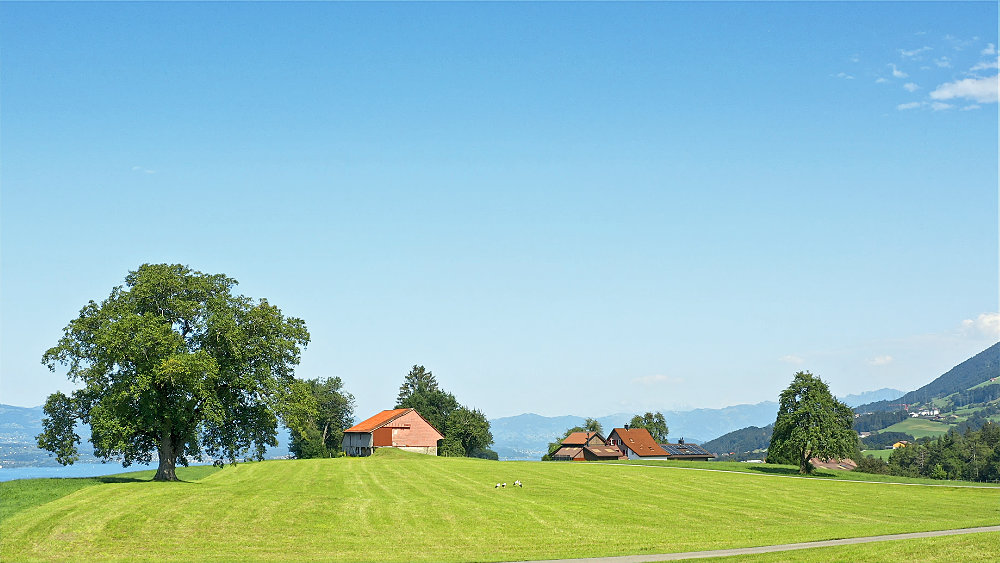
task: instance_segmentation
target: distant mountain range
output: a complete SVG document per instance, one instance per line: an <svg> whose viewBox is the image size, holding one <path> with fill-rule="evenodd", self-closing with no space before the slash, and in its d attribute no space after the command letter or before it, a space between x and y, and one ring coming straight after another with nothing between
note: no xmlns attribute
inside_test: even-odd
<svg viewBox="0 0 1000 563"><path fill-rule="evenodd" d="M859 394L851 394L844 397L838 397L838 399L852 408L865 404L880 401L893 401L904 395L904 391L888 388L885 388L874 391L870 391Z"/></svg>
<svg viewBox="0 0 1000 563"><path fill-rule="evenodd" d="M585 417L571 415L548 417L530 413L490 420L494 443L492 449L497 452L501 459L540 459L547 451L547 445L561 436L567 429L584 424ZM731 406L719 409L697 409L686 411L661 411L666 419L671 442L683 437L686 441L697 443L749 425L764 425L775 422L778 403L766 401L761 403ZM617 413L597 418L606 433L629 422L635 413Z"/></svg>
<svg viewBox="0 0 1000 563"><path fill-rule="evenodd" d="M35 437L42 432L43 406L27 408L0 404L0 466L7 467L40 466L58 466L54 456L50 456L48 452L37 448ZM90 442L90 429L88 425L77 425L76 432L81 436L81 442L78 446L80 454L79 463L95 463L101 460L93 456L93 448ZM282 427L278 433L278 446L266 449L265 458L276 458L288 455L289 431Z"/></svg>

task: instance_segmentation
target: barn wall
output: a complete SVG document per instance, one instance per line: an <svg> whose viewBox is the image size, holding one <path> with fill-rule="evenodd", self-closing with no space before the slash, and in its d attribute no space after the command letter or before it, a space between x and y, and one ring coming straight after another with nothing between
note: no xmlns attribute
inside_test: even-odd
<svg viewBox="0 0 1000 563"><path fill-rule="evenodd" d="M396 447L414 447L433 448L436 456L437 442L443 436L415 412L412 411L393 421L392 425L409 425L409 428L394 428L392 434L392 445Z"/></svg>

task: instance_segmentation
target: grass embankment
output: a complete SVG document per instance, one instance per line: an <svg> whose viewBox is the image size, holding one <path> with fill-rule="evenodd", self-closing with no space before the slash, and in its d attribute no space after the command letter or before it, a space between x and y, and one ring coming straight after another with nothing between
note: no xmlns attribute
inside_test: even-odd
<svg viewBox="0 0 1000 563"><path fill-rule="evenodd" d="M111 482L81 488L54 500L24 507L0 522L0 560L44 560L269 561L273 560L376 561L429 561L546 559L718 549L883 534L1000 524L1000 488L908 487L875 483L861 484L828 479L775 479L732 472L685 471L588 463L493 462L390 452L369 458L263 462L237 465L189 483ZM511 487L516 478L526 483L524 488ZM494 489L496 482L507 482L507 489Z"/></svg>

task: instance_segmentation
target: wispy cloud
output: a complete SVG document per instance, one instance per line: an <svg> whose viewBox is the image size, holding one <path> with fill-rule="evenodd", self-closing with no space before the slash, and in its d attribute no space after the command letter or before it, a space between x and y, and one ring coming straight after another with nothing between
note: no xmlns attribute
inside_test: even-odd
<svg viewBox="0 0 1000 563"><path fill-rule="evenodd" d="M967 319L962 321L962 330L967 336L978 337L987 337L993 339L1000 338L1000 313L990 312L992 313L983 313L974 319Z"/></svg>
<svg viewBox="0 0 1000 563"><path fill-rule="evenodd" d="M906 72L899 70L895 64L890 63L888 66L892 69L892 73L893 77L898 78L905 78L909 76Z"/></svg>
<svg viewBox="0 0 1000 563"><path fill-rule="evenodd" d="M786 355L779 358L779 361L790 364L797 365L803 364L805 361L804 359L798 356L794 355Z"/></svg>
<svg viewBox="0 0 1000 563"><path fill-rule="evenodd" d="M950 100L958 98L968 99L978 103L996 103L998 99L998 76L983 78L969 78L939 85L936 89L929 94L933 100Z"/></svg>
<svg viewBox="0 0 1000 563"><path fill-rule="evenodd" d="M986 48L983 49L979 54L986 56L992 55L996 55L997 51L996 47L993 43L989 43Z"/></svg>
<svg viewBox="0 0 1000 563"><path fill-rule="evenodd" d="M951 61L948 57L942 56L934 61L935 65L940 68L949 68L952 66Z"/></svg>
<svg viewBox="0 0 1000 563"><path fill-rule="evenodd" d="M132 171L147 174L154 174L157 172L154 170L149 169L139 166L133 166L131 169Z"/></svg>
<svg viewBox="0 0 1000 563"><path fill-rule="evenodd" d="M924 53L932 50L932 48L928 46L924 46L913 50L908 50L900 49L898 50L900 54L903 58L915 58Z"/></svg>
<svg viewBox="0 0 1000 563"><path fill-rule="evenodd" d="M684 382L684 379L680 377L658 374L656 375L652 375L640 377L632 379L632 383L646 386L662 384L679 384Z"/></svg>
<svg viewBox="0 0 1000 563"><path fill-rule="evenodd" d="M890 81L889 80L883 77L880 77L875 80L875 83L880 84L887 83Z"/></svg>
<svg viewBox="0 0 1000 563"><path fill-rule="evenodd" d="M973 66L970 70L970 72L975 72L981 70L997 69L1000 68L1000 58L989 61L981 62Z"/></svg>
<svg viewBox="0 0 1000 563"><path fill-rule="evenodd" d="M868 362L870 365L877 366L882 366L887 365L893 362L894 358L890 355L881 355L870 359Z"/></svg>
<svg viewBox="0 0 1000 563"><path fill-rule="evenodd" d="M909 110L919 108L924 104L921 102L909 102L907 103L897 105L897 110Z"/></svg>
<svg viewBox="0 0 1000 563"><path fill-rule="evenodd" d="M907 83L902 87L906 90L910 92L914 92L920 88L918 85L912 82Z"/></svg>
<svg viewBox="0 0 1000 563"><path fill-rule="evenodd" d="M856 78L852 75L844 72L841 72L834 76L841 79L852 80Z"/></svg>

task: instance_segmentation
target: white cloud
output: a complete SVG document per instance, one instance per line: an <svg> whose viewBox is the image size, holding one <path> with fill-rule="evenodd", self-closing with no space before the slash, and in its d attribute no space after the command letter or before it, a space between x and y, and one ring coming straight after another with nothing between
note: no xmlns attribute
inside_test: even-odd
<svg viewBox="0 0 1000 563"><path fill-rule="evenodd" d="M998 59L990 61L981 62L973 66L970 70L970 72L974 72L979 70L983 70L996 69L1000 68L1000 56Z"/></svg>
<svg viewBox="0 0 1000 563"><path fill-rule="evenodd" d="M983 78L969 78L940 85L930 94L931 98L937 100L948 100L958 98L969 99L979 103L996 103L998 99L998 76Z"/></svg>
<svg viewBox="0 0 1000 563"><path fill-rule="evenodd" d="M130 169L135 172L139 172L147 174L156 174L155 170L147 169L143 167L139 166L134 166Z"/></svg>
<svg viewBox="0 0 1000 563"><path fill-rule="evenodd" d="M920 88L917 84L911 82L909 83L904 84L903 88L908 91L910 92L914 92Z"/></svg>
<svg viewBox="0 0 1000 563"><path fill-rule="evenodd" d="M894 358L890 355L880 355L868 360L868 364L875 366L882 366L887 365L893 362Z"/></svg>
<svg viewBox="0 0 1000 563"><path fill-rule="evenodd" d="M652 375L640 377L632 379L632 383L649 386L649 385L662 384L679 384L684 382L684 378L678 377L658 374L656 375Z"/></svg>
<svg viewBox="0 0 1000 563"><path fill-rule="evenodd" d="M890 64L886 66L891 67L893 77L898 78L904 78L908 77L908 74L898 69L895 64Z"/></svg>
<svg viewBox="0 0 1000 563"><path fill-rule="evenodd" d="M980 54L988 56L989 55L993 55L997 54L997 50L995 45L993 43L989 43L986 48L983 49Z"/></svg>
<svg viewBox="0 0 1000 563"><path fill-rule="evenodd" d="M837 79L838 78L849 80L852 80L856 78L854 76L844 72L841 72L836 75Z"/></svg>
<svg viewBox="0 0 1000 563"><path fill-rule="evenodd" d="M900 104L897 106L897 110L908 110L918 108L923 104L920 102L910 102L908 103Z"/></svg>
<svg viewBox="0 0 1000 563"><path fill-rule="evenodd" d="M905 58L911 58L916 57L925 52L932 50L932 48L928 46L925 46L917 49L909 50L899 49L901 56Z"/></svg>
<svg viewBox="0 0 1000 563"><path fill-rule="evenodd" d="M962 321L962 330L966 335L974 337L980 337L984 336L992 339L996 339L1000 338L1000 313L982 313L975 319L967 319Z"/></svg>
<svg viewBox="0 0 1000 563"><path fill-rule="evenodd" d="M804 359L798 356L792 355L786 355L779 358L779 362L780 361L784 363L799 365L804 363L805 361Z"/></svg>
<svg viewBox="0 0 1000 563"><path fill-rule="evenodd" d="M883 77L880 77L876 79L875 82L876 83L880 84L889 82L888 79L887 79Z"/></svg>
<svg viewBox="0 0 1000 563"><path fill-rule="evenodd" d="M931 109L935 111L941 111L953 108L954 106L950 104L942 102L934 102L930 104Z"/></svg>
<svg viewBox="0 0 1000 563"><path fill-rule="evenodd" d="M952 66L949 57L943 56L934 61L936 65L940 68L949 68Z"/></svg>
<svg viewBox="0 0 1000 563"><path fill-rule="evenodd" d="M981 108L982 107L977 104L970 104L972 105L968 105L961 108L960 111L968 111L972 110L981 109Z"/></svg>

